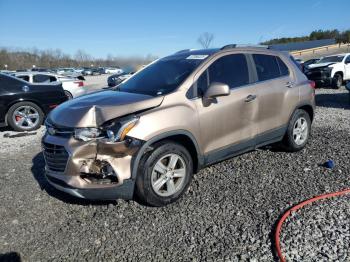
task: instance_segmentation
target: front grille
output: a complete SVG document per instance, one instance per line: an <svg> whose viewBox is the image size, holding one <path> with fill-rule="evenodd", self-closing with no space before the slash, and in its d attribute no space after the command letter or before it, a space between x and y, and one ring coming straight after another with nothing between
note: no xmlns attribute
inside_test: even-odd
<svg viewBox="0 0 350 262"><path fill-rule="evenodd" d="M331 70L323 68L309 68L311 69L307 69L306 73L307 75L312 77L315 78L330 77L331 71Z"/></svg>
<svg viewBox="0 0 350 262"><path fill-rule="evenodd" d="M49 120L46 120L45 123L46 129L49 134L55 136L59 136L69 138L73 135L74 131L74 128L62 127L54 126L56 125L52 124Z"/></svg>
<svg viewBox="0 0 350 262"><path fill-rule="evenodd" d="M322 73L319 71L317 72L309 72L307 75L309 79L320 79L322 77Z"/></svg>
<svg viewBox="0 0 350 262"><path fill-rule="evenodd" d="M65 170L69 155L68 154L68 153L63 146L46 143L44 141L43 146L44 158L47 166L49 170L57 172L64 172Z"/></svg>

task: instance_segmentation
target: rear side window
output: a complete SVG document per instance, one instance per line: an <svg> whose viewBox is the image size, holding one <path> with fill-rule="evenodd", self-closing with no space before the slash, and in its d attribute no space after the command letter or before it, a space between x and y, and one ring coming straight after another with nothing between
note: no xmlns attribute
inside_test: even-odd
<svg viewBox="0 0 350 262"><path fill-rule="evenodd" d="M283 76L289 75L289 70L285 63L278 57L276 57L277 61L280 71L280 75Z"/></svg>
<svg viewBox="0 0 350 262"><path fill-rule="evenodd" d="M249 84L249 78L248 67L245 55L241 54L234 54L232 55L228 55L220 58L211 65L208 70L209 74L209 83L218 82L226 84L231 88L233 88Z"/></svg>
<svg viewBox="0 0 350 262"><path fill-rule="evenodd" d="M38 75L33 75L33 82L36 83L49 83L50 81L50 76L46 75L36 74Z"/></svg>
<svg viewBox="0 0 350 262"><path fill-rule="evenodd" d="M275 56L259 54L253 54L253 57L259 81L264 81L280 77L280 71L279 66L277 60Z"/></svg>
<svg viewBox="0 0 350 262"><path fill-rule="evenodd" d="M54 82L57 81L56 77L52 76L50 76L50 82Z"/></svg>

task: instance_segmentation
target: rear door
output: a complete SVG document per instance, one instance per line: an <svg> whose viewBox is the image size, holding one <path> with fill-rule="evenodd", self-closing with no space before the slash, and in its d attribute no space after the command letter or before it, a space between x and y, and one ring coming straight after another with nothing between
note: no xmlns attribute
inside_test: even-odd
<svg viewBox="0 0 350 262"><path fill-rule="evenodd" d="M290 114L299 100L299 90L298 86L295 82L292 68L287 66L288 62L286 57L266 54L252 54L252 58L255 66L257 80L256 85L259 104L259 108L257 117L258 131L259 136L264 140L264 134L266 139L273 138L274 135L283 135L286 126L289 120ZM260 140L256 142L260 145Z"/></svg>
<svg viewBox="0 0 350 262"><path fill-rule="evenodd" d="M214 61L201 75L197 81L197 87L199 94L199 98L195 100L199 118L202 149L207 156L207 162L211 163L224 158L234 153L254 146L253 139L256 132L254 121L255 116L257 113L257 104L255 100L247 101L247 97L255 94L256 87L251 85L251 80L248 61L245 55L237 53L223 56ZM210 104L205 104L201 98L209 86L212 82L218 82L226 84L230 87L230 95L216 98L214 102Z"/></svg>

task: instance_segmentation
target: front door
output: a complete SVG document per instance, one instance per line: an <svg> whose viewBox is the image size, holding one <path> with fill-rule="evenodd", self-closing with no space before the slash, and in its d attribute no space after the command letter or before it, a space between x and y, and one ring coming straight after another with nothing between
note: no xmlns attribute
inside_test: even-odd
<svg viewBox="0 0 350 262"><path fill-rule="evenodd" d="M253 139L256 133L256 126L254 122L258 109L256 95L256 86L250 84L251 81L246 57L244 54L230 54L219 58L209 66L209 67L199 78L197 82L197 86L199 94L199 98L195 100L199 118L202 149L207 158L205 162L210 163L218 161L238 152L254 147ZM227 84L230 88L230 93L228 96L218 97L208 105L201 97L205 92L209 85L214 82Z"/></svg>
<svg viewBox="0 0 350 262"><path fill-rule="evenodd" d="M350 56L349 54L345 60L345 69L344 76L344 80L350 80Z"/></svg>

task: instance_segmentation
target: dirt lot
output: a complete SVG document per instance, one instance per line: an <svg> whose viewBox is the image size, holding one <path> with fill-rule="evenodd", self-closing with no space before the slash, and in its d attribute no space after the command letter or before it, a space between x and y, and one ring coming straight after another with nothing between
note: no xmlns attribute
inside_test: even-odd
<svg viewBox="0 0 350 262"><path fill-rule="evenodd" d="M181 200L174 204L163 208L153 208L144 206L134 201L119 201L98 203L79 200L59 192L49 186L43 175L44 160L40 148L40 139L44 131L43 128L34 135L23 137L7 138L3 136L8 133L15 134L5 129L0 130L0 164L1 168L0 185L0 220L0 259L21 259L25 261L75 261L79 260L100 261L153 261L201 261L205 260L218 261L272 261L276 259L272 245L272 235L276 221L287 208L307 198L323 193L350 187L350 109L347 90L320 89L316 91L318 105L311 140L305 149L297 153L287 153L268 148L257 150L212 166L203 170L194 177L190 188ZM319 165L328 159L334 159L336 167L330 170ZM99 89L94 78L89 81L91 89ZM345 252L349 251L345 242Z"/></svg>

